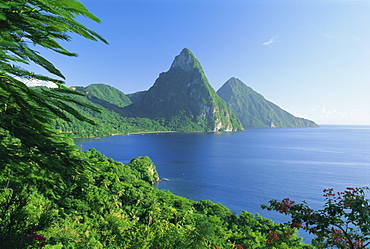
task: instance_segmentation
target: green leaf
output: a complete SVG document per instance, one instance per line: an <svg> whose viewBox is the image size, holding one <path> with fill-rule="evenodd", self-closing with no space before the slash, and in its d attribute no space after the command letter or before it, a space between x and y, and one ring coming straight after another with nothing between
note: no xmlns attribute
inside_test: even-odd
<svg viewBox="0 0 370 249"><path fill-rule="evenodd" d="M4 8L9 9L10 7L10 6L3 3L0 3L0 8Z"/></svg>
<svg viewBox="0 0 370 249"><path fill-rule="evenodd" d="M6 17L5 13L0 10L0 20L6 20Z"/></svg>

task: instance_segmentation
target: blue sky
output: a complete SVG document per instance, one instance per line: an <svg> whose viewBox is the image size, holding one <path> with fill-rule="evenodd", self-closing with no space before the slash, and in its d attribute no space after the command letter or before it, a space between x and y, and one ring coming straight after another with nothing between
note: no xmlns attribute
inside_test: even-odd
<svg viewBox="0 0 370 249"><path fill-rule="evenodd" d="M80 55L77 59L46 53L46 57L55 63L66 77L66 86L86 86L93 83L103 83L111 85L126 93L149 89L153 84L160 73L168 70L174 58L185 47L189 48L200 62L210 83L216 90L231 77L237 77L269 100L295 115L311 119L320 124L370 124L370 1L310 0L243 0L82 0L86 7L103 21L99 25L81 18L83 23L103 36L110 44L97 43L76 37L64 46Z"/></svg>

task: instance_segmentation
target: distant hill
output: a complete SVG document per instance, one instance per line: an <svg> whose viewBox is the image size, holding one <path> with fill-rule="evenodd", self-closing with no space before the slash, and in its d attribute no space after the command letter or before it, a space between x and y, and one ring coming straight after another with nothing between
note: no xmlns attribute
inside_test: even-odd
<svg viewBox="0 0 370 249"><path fill-rule="evenodd" d="M153 85L148 91L133 95L134 103L124 108L125 114L134 117L139 117L160 120L173 130L194 131L237 131L243 129L241 124L237 117L228 107L224 100L219 97L209 83L199 62L189 49L185 48L181 52L174 60L170 68L167 72L161 73Z"/></svg>
<svg viewBox="0 0 370 249"><path fill-rule="evenodd" d="M86 87L70 87L74 90L84 94L87 97L76 97L76 99L94 106L100 109L100 113L78 105L73 105L74 108L77 108L80 113L92 120L97 124L95 125L80 121L70 115L71 122L61 121L57 121L55 127L63 132L66 132L75 137L83 137L106 136L113 134L120 134L140 132L168 131L168 128L164 126L157 121L146 118L128 117L123 116L123 108L131 103L131 100L122 92L117 89L105 84L93 84Z"/></svg>
<svg viewBox="0 0 370 249"><path fill-rule="evenodd" d="M253 127L319 127L315 122L302 118L296 117L281 108L273 103L267 100L260 94L256 92L251 88L247 86L240 80L236 78L231 78L217 91L218 95L227 102L228 105L236 115L237 115L245 129Z"/></svg>
<svg viewBox="0 0 370 249"><path fill-rule="evenodd" d="M87 98L93 102L104 106L104 103L107 103L115 105L118 107L124 107L130 105L132 102L129 97L124 94L124 93L117 89L108 85L102 84L91 84L85 88Z"/></svg>

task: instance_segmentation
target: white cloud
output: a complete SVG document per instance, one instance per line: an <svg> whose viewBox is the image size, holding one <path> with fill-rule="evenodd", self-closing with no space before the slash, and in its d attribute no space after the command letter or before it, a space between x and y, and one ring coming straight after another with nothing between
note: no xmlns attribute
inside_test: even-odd
<svg viewBox="0 0 370 249"><path fill-rule="evenodd" d="M31 87L36 86L45 86L51 88L57 88L57 85L54 83L50 81L43 81L36 79L30 79L24 82L27 86Z"/></svg>
<svg viewBox="0 0 370 249"><path fill-rule="evenodd" d="M267 42L262 43L263 46L268 46L275 42L276 42L276 41L279 36L273 36L275 37L271 37Z"/></svg>

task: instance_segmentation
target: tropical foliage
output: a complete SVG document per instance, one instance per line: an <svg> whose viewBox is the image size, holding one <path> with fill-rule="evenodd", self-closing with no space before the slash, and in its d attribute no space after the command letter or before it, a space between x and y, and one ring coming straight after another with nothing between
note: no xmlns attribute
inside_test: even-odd
<svg viewBox="0 0 370 249"><path fill-rule="evenodd" d="M70 40L68 33L76 33L92 40L105 40L73 19L78 15L83 15L95 21L100 21L80 3L72 0L58 1L37 0L33 1L19 0L6 1L2 0L0 4L0 130L0 151L2 155L0 161L2 169L9 163L17 165L25 161L32 161L46 167L53 167L58 164L62 168L67 168L73 161L71 157L64 157L72 152L74 146L67 141L48 124L57 117L67 120L66 112L70 113L80 120L89 121L67 105L66 102L77 102L64 93L77 94L61 85L62 81L45 76L36 74L20 67L20 65L37 64L59 78L63 78L62 74L53 64L43 57L33 48L39 46L69 56L77 55L64 49L56 40ZM60 86L53 91L30 89L20 80L30 79L51 80ZM8 141L12 141L9 147Z"/></svg>
<svg viewBox="0 0 370 249"><path fill-rule="evenodd" d="M233 248L236 244L246 248L271 248L271 244L277 248L305 248L296 235L296 230L270 220L244 212L237 216L221 205L206 201L194 201L174 195L167 191L158 190L150 184L157 177L154 165L148 157L136 158L126 165L107 158L93 149L85 152L75 151L86 166L72 175L50 173L26 162L20 165L26 171L21 173L2 170L0 181L1 190L0 220L1 230L0 248L31 248L35 245L47 245L46 248ZM280 240L270 241L270 236L279 236Z"/></svg>

